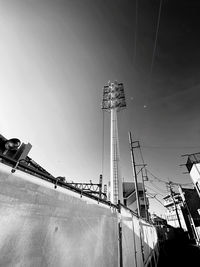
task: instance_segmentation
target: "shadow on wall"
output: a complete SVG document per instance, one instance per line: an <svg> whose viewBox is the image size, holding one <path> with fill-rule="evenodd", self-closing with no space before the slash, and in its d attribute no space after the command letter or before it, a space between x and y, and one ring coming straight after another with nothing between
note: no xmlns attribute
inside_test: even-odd
<svg viewBox="0 0 200 267"><path fill-rule="evenodd" d="M123 267L134 266L142 267L143 266L154 266L158 259L158 244L157 233L155 227L141 219L139 219L132 213L128 210L123 207L121 208L122 224L122 237L123 259Z"/></svg>

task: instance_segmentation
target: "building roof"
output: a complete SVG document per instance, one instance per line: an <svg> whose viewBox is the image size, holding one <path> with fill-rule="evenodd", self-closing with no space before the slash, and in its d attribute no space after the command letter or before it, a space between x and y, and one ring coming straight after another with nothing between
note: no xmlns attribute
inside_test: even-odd
<svg viewBox="0 0 200 267"><path fill-rule="evenodd" d="M188 155L188 157L187 161L186 166L189 172L191 171L193 164L200 163L200 152L198 153L196 153Z"/></svg>

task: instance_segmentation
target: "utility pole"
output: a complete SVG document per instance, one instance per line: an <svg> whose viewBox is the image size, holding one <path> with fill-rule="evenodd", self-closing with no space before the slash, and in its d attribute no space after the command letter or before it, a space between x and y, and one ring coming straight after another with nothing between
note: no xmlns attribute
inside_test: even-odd
<svg viewBox="0 0 200 267"><path fill-rule="evenodd" d="M136 195L137 211L139 217L141 216L140 205L139 198L138 185L137 178L136 167L134 155L133 149L137 147L139 147L138 142L134 142L132 140L131 132L128 133L129 137L129 141L131 153L131 157L132 165L134 180L135 188ZM137 146L135 147L132 146L134 145L132 144L137 143Z"/></svg>
<svg viewBox="0 0 200 267"><path fill-rule="evenodd" d="M140 148L139 141L132 141L132 137L131 132L128 133L129 137L129 141L131 153L131 157L132 165L134 180L136 196L137 209L137 213L139 217L139 226L140 224L141 211L139 197L138 185L137 178L136 165L134 156L134 152L133 149L136 148ZM144 262L144 248L142 240L142 236L141 229L140 227L140 241L142 256L143 264Z"/></svg>
<svg viewBox="0 0 200 267"><path fill-rule="evenodd" d="M171 186L172 182L169 181L169 184L170 194L174 204L176 214L180 228L182 229L182 227L180 219L178 212L177 206L174 198L174 191L173 191Z"/></svg>
<svg viewBox="0 0 200 267"><path fill-rule="evenodd" d="M148 210L147 205L148 207L147 202L146 194L145 189L144 180L143 169L145 168L145 164L141 169L142 176L143 190L144 197L145 209L145 216L147 221L149 221L149 217Z"/></svg>

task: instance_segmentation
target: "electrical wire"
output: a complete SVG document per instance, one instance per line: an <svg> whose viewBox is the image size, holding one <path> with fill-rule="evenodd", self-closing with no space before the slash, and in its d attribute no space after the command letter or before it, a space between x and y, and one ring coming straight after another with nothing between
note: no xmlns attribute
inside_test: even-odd
<svg viewBox="0 0 200 267"><path fill-rule="evenodd" d="M147 172L146 166L144 161L144 157L143 156L141 146L139 142L139 150L142 161L143 166L144 164L145 173L146 177L148 177Z"/></svg>
<svg viewBox="0 0 200 267"><path fill-rule="evenodd" d="M158 35L160 23L161 12L162 8L162 0L160 0L159 10L158 15L157 23L156 32L155 38L153 51L151 64L149 77L150 77L149 79L151 83L151 79L153 68L154 63L155 59L156 48L157 48Z"/></svg>
<svg viewBox="0 0 200 267"><path fill-rule="evenodd" d="M157 181L161 183L163 183L167 185L170 183L168 182L167 182L161 179L156 176L151 172L147 169L147 171L150 175L151 174L152 177ZM188 185L192 185L193 183L192 182L188 183L178 183L173 181L169 181L173 184L172 185L180 186L179 185L187 186Z"/></svg>
<svg viewBox="0 0 200 267"><path fill-rule="evenodd" d="M177 146L171 145L167 146L161 145L160 146L154 145L142 145L142 148L155 149L191 149L199 147L200 149L200 146L199 145L193 146Z"/></svg>
<svg viewBox="0 0 200 267"><path fill-rule="evenodd" d="M137 35L138 21L138 0L136 0L135 3L135 27L134 42L134 62L136 65L136 59L137 45Z"/></svg>
<svg viewBox="0 0 200 267"><path fill-rule="evenodd" d="M166 184L167 184L169 183L161 179L156 176L151 172L147 169L147 171L153 178L159 182Z"/></svg>
<svg viewBox="0 0 200 267"><path fill-rule="evenodd" d="M191 183L178 183L172 182L172 185L180 186L184 185L182 186L186 186L193 185L192 181Z"/></svg>
<svg viewBox="0 0 200 267"><path fill-rule="evenodd" d="M145 169L146 175L147 177L147 171L157 182L165 184L167 186L171 182L171 185L188 185L193 183L191 183L179 184L171 181L168 182L161 179L156 176L146 168L146 165L145 165L143 156L141 147L139 142L137 143L139 143L138 147L139 149L140 155L142 162L143 166L145 166L136 174L139 174L140 171L142 171L143 168ZM154 187L157 191L158 189L159 193L154 190L155 189L153 189L145 184L145 187L149 188L149 189L155 193L156 193L156 195L159 195L163 197L165 196L163 194L168 194L166 193L168 192L167 187L165 192L165 190L158 187L154 184L152 183L156 181L150 180L148 181L150 182L152 187ZM156 196L153 197L164 206L156 197ZM164 193L162 194L160 193L160 192Z"/></svg>
<svg viewBox="0 0 200 267"><path fill-rule="evenodd" d="M145 165L144 156L143 158L142 150L139 142L139 146L138 149L139 147L140 156L142 160L142 163L144 166L146 176L147 178L147 171L148 171ZM166 194L166 191L162 190L164 189L159 188L152 184L153 181L150 181L149 179L149 181L154 188L160 191L164 194ZM151 173L151 175L152 175L160 181L164 182L166 185L166 182L165 182L160 179L156 177ZM145 187L148 187L146 184ZM150 187L149 188L153 191ZM162 194L159 195L163 196Z"/></svg>
<svg viewBox="0 0 200 267"><path fill-rule="evenodd" d="M144 166L146 177L148 177L147 172L154 178L157 182L162 183L166 185L170 184L168 183L170 182L165 181L164 180L159 178L156 176L151 172L147 169L145 164L143 154L142 155L142 150L140 144L140 142L138 147L139 149L140 155L142 162L142 163ZM173 185L180 186L178 185L188 186L186 185L190 185L193 183L178 183L171 181ZM167 193L162 189L160 188L155 185L152 184L153 181L149 180L149 181L153 187L160 191L162 191L162 193ZM138 172L139 173L141 170Z"/></svg>
<svg viewBox="0 0 200 267"><path fill-rule="evenodd" d="M148 192L147 195L159 202L163 207L165 207L163 203L155 196L151 196Z"/></svg>
<svg viewBox="0 0 200 267"><path fill-rule="evenodd" d="M146 185L144 186L151 190L158 195L162 196L163 197L165 196L159 192L159 193L155 191L155 190L150 187Z"/></svg>
<svg viewBox="0 0 200 267"><path fill-rule="evenodd" d="M147 195L153 198L155 198L153 197L157 195L158 194L147 192L149 193L145 192L147 193L145 194L149 194Z"/></svg>
<svg viewBox="0 0 200 267"><path fill-rule="evenodd" d="M166 190L162 189L152 183L155 182L150 180L149 181L153 187L157 189L158 191L159 189L162 193L166 193Z"/></svg>

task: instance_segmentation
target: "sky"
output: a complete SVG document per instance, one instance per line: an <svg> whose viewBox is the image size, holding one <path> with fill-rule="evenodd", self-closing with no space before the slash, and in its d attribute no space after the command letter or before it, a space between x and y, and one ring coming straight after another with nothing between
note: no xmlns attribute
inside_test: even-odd
<svg viewBox="0 0 200 267"><path fill-rule="evenodd" d="M199 1L189 0L166 0L162 1L155 53L153 57L160 2L160 0L74 0L0 0L0 74L1 105L0 132L7 138L17 137L23 142L32 144L31 157L54 176L65 176L68 181L83 182L98 182L99 176L103 171L105 184L109 179L110 127L109 114L101 111L102 89L108 82L116 80L124 84L127 105L127 109L119 112L118 117L121 166L124 181L133 181L128 135L130 130L134 140L140 141L143 157L148 169L152 174L165 182L169 180L182 184L191 182L189 175L183 174L187 169L179 166L187 160L180 155L200 152L199 99L200 94L199 85L200 57L199 16L200 6ZM167 193L165 183L159 182L150 174L147 191L152 194L156 193L159 200ZM163 206L154 199L150 199L151 211L160 213L164 212ZM137 164L142 163L137 151L135 151Z"/></svg>

